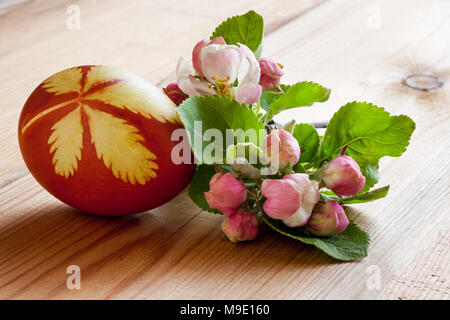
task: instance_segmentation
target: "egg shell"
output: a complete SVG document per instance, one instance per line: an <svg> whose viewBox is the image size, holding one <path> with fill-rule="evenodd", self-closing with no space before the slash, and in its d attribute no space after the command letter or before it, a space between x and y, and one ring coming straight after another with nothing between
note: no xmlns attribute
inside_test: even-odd
<svg viewBox="0 0 450 320"><path fill-rule="evenodd" d="M54 196L69 205L82 211L102 215L120 216L142 212L160 206L173 198L188 186L195 171L195 165L182 124L176 111L176 106L162 91L139 77L112 67L100 66L80 66L58 72L42 82L27 99L19 119L18 134L21 153L29 170L39 184ZM183 133L183 147L180 156L190 160L183 163L174 163L171 150L181 142L170 138L176 129Z"/></svg>

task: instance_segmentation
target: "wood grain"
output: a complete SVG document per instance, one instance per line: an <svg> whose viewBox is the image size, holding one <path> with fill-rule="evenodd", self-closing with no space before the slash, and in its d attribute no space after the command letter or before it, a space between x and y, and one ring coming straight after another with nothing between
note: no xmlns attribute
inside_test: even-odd
<svg viewBox="0 0 450 320"><path fill-rule="evenodd" d="M321 1L209 1L126 1L48 1L9 1L0 10L0 78L1 83L0 182L0 299L168 299L173 298L312 299L449 299L449 251L450 237L448 213L450 174L448 167L449 149L450 43L447 38L450 27L450 3L444 1ZM310 79L332 88L332 97L325 104L282 113L277 120L284 121L294 117L300 121L319 121L328 119L338 107L349 101L366 100L385 107L393 114L409 114L418 124L411 144L403 158L382 159L380 185L392 184L388 198L374 203L353 206L351 213L353 219L372 235L369 257L350 263L339 263L310 247L282 237L263 227L259 238L252 243L236 245L222 239L220 227L222 217L202 212L193 205L185 193L163 206L150 212L123 218L106 218L79 213L53 198L37 184L24 167L17 145L16 126L21 107L34 87L47 76L65 67L84 64L112 65L132 71L161 86L174 79L174 69L179 56L189 56L195 42L208 35L224 17L254 9L264 16L266 24L264 55L273 57L285 66L284 83ZM445 84L439 89L425 92L405 87L401 79L415 73L438 75ZM66 27L66 7L74 2L81 8L81 30L71 30ZM66 268L74 263L82 269L81 290L68 290ZM373 270L380 272L380 286L375 288L366 285L373 279Z"/></svg>

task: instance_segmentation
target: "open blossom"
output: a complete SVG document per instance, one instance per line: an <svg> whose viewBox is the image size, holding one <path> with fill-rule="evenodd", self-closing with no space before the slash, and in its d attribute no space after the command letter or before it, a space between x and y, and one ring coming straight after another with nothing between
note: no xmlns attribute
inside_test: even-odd
<svg viewBox="0 0 450 320"><path fill-rule="evenodd" d="M265 213L272 218L282 220L288 227L299 227L305 225L309 219L314 206L319 200L319 193L317 188L313 186L307 174L301 174L297 173L284 176L283 179L267 179L262 183L261 192L267 199L264 203L263 208Z"/></svg>
<svg viewBox="0 0 450 320"><path fill-rule="evenodd" d="M226 236L233 242L254 240L258 234L258 221L256 217L253 213L242 210L238 210L234 215L229 217L224 221L222 225L222 229Z"/></svg>
<svg viewBox="0 0 450 320"><path fill-rule="evenodd" d="M206 199L209 205L212 209L217 209L223 212L225 215L230 216L236 213L238 207L246 200L247 190L242 181L236 179L233 173L218 173L213 176L209 182L210 190L204 193Z"/></svg>
<svg viewBox="0 0 450 320"><path fill-rule="evenodd" d="M275 63L272 59L267 58L263 58L259 60L259 63L261 71L261 75L259 84L261 85L264 90L267 90L278 86L280 82L280 79L284 74L279 64Z"/></svg>
<svg viewBox="0 0 450 320"><path fill-rule="evenodd" d="M283 129L279 129L271 132L266 138L263 145L263 150L265 154L267 159L272 167L277 167L280 169L284 169L289 165L294 166L299 160L301 151L297 140L293 137L291 133Z"/></svg>
<svg viewBox="0 0 450 320"><path fill-rule="evenodd" d="M180 88L183 92L189 96L193 96L210 95L216 94L216 92L210 84L209 82L203 81L201 77L194 75L194 71L187 61L183 57L178 61L177 70L177 81Z"/></svg>
<svg viewBox="0 0 450 320"><path fill-rule="evenodd" d="M326 186L339 196L351 196L361 191L365 184L365 177L363 176L359 167L355 160L349 156L343 155L345 156L340 156L334 159L326 165L323 174L322 179Z"/></svg>
<svg viewBox="0 0 450 320"><path fill-rule="evenodd" d="M178 106L188 97L179 87L177 83L173 82L175 83L170 83L167 87L163 89L164 93Z"/></svg>
<svg viewBox="0 0 450 320"><path fill-rule="evenodd" d="M235 97L238 102L252 104L258 101L262 92L262 88L259 84L260 74L260 67L252 51L246 46L242 44L238 46L234 45L226 45L224 39L219 37L209 41L201 40L195 47L193 51L193 69L184 58L180 58L177 67L177 80L179 85L183 92L190 96L195 96L211 94L221 94ZM233 87L237 79L237 88ZM198 75L194 75L194 69L197 71Z"/></svg>
<svg viewBox="0 0 450 320"><path fill-rule="evenodd" d="M342 232L346 229L349 224L349 221L347 217L343 208L337 202L333 201L318 204L314 209L310 218L307 224L307 230L313 234L320 236L331 236Z"/></svg>

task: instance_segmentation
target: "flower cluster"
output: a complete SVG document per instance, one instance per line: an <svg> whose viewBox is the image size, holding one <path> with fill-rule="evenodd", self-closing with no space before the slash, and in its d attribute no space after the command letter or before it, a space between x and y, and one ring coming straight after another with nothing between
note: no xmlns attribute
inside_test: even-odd
<svg viewBox="0 0 450 320"><path fill-rule="evenodd" d="M201 40L195 46L192 53L192 67L184 58L180 58L177 67L177 83L171 83L163 90L178 106L186 97L209 95L225 95L235 99L240 103L251 104L258 102L263 91L278 87L280 79L283 74L282 67L269 58L263 58L258 61L252 51L245 44L233 45L227 45L223 37L219 36L210 40Z"/></svg>
<svg viewBox="0 0 450 320"><path fill-rule="evenodd" d="M200 40L192 50L192 63L180 58L176 69L177 81L168 85L164 91L178 107L177 111L186 130L191 148L198 165L189 189L189 195L195 204L205 211L225 215L222 230L232 243L256 239L261 224L265 224L282 235L316 247L336 259L348 261L367 256L370 239L369 235L353 221L349 220L343 208L349 204L373 201L386 197L390 186L375 188L379 177L379 160L385 156L398 157L405 151L415 127L415 122L406 116L391 116L385 109L366 102L350 102L338 108L324 130L316 128L313 124L290 121L283 126L276 123L276 116L285 111L325 102L329 99L331 90L315 82L303 81L289 84L280 82L284 75L282 65L269 58L260 58L263 46L264 32L264 19L253 10L227 19L216 27L208 40Z"/></svg>
<svg viewBox="0 0 450 320"><path fill-rule="evenodd" d="M276 129L269 134L264 142L262 152L256 152L261 158L255 166L250 159L251 153L248 149L259 150L257 146L248 143L229 147L229 156L226 160L232 164L233 172L219 172L214 175L209 183L210 190L204 193L210 208L219 210L228 217L223 224L223 231L232 242L256 239L258 232L258 221L259 213L263 212L272 219L280 220L288 227L292 228L305 227L305 231L318 236L330 236L343 232L350 223L341 205L335 201L320 201L319 189L328 188L339 196L350 196L360 192L365 184L365 179L358 165L352 157L341 155L324 164L319 174L295 173L292 169L299 161L301 153L300 146L291 133L283 129ZM261 165L273 167L274 162L278 164L278 170L269 175L253 174L261 171ZM242 157L236 157L236 147L243 147ZM236 159L246 159L240 163L236 166Z"/></svg>

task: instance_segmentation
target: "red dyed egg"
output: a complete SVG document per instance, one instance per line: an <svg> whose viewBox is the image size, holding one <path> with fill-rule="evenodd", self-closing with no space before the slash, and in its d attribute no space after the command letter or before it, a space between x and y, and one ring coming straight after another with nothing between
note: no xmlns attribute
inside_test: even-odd
<svg viewBox="0 0 450 320"><path fill-rule="evenodd" d="M181 142L171 140L173 131L183 127L176 112L176 105L160 90L137 76L107 66L82 66L64 70L53 75L41 83L28 98L21 113L18 130L20 148L25 162L31 173L42 186L58 199L80 210L101 215L126 215L142 212L156 207L172 199L189 184L195 170L193 162L177 164L171 158L173 148ZM190 149L188 158L192 159Z"/></svg>

